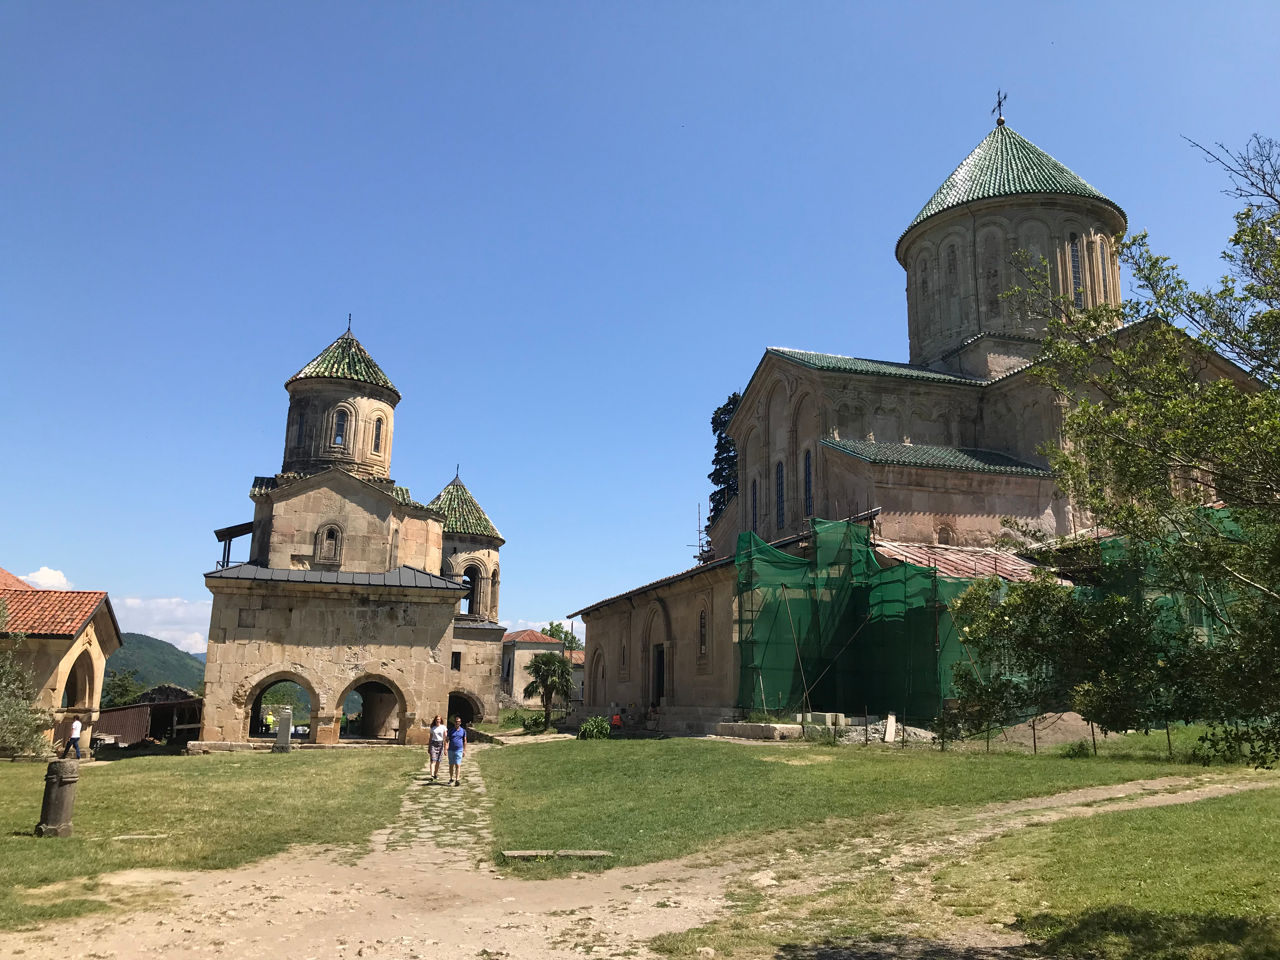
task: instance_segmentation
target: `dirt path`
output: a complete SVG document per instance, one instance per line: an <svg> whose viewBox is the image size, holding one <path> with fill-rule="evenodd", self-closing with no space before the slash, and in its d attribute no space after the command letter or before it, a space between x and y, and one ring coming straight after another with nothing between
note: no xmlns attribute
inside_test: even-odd
<svg viewBox="0 0 1280 960"><path fill-rule="evenodd" d="M994 806L949 820L940 814L907 837L865 834L800 857L802 869L794 880L775 879L795 851L762 857L758 842L687 859L549 881L525 881L506 876L481 856L489 847L489 805L479 767L471 762L463 788L433 784L420 774L407 794L395 824L374 836L372 851L354 862L304 848L236 869L217 872L132 871L102 877L102 894L123 904L162 894L163 901L142 912L99 914L25 933L0 934L0 955L42 960L164 957L300 958L429 958L496 957L549 960L587 955L649 957L644 941L656 934L700 926L725 915L727 887L749 883L769 894L758 915L764 925L775 905L863 874L894 873L907 863L932 865L895 884L891 899L929 904L929 881L935 870L989 837L1035 823L1142 806L1183 803L1278 782L1254 776L1174 778L1090 789ZM989 928L948 937L965 956L978 956L1016 941ZM906 945L875 956L912 955ZM912 934L913 922L904 922L902 933Z"/></svg>

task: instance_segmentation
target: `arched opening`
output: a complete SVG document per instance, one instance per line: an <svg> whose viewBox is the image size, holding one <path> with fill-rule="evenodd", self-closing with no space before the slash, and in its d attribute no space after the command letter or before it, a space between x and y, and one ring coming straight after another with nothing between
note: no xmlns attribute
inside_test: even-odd
<svg viewBox="0 0 1280 960"><path fill-rule="evenodd" d="M483 719L483 706L473 695L460 691L454 691L449 693L447 712L448 718L461 717L462 725L467 728L475 722Z"/></svg>
<svg viewBox="0 0 1280 960"><path fill-rule="evenodd" d="M335 416L333 438L332 442L334 446L345 446L347 441L348 423L348 414L346 410L341 408L336 411Z"/></svg>
<svg viewBox="0 0 1280 960"><path fill-rule="evenodd" d="M340 738L349 739L402 742L405 728L405 708L402 696L394 684L384 678L366 677L352 684L340 699Z"/></svg>
<svg viewBox="0 0 1280 960"><path fill-rule="evenodd" d="M468 615L476 615L480 614L479 593L479 587L481 576L481 572L478 566L472 565L465 568L463 575L463 583L467 590L465 601L464 612Z"/></svg>
<svg viewBox="0 0 1280 960"><path fill-rule="evenodd" d="M587 680L587 687L585 694L588 707L604 706L605 677L606 664L604 655L597 651L592 663L592 669Z"/></svg>
<svg viewBox="0 0 1280 960"><path fill-rule="evenodd" d="M380 417L375 420L372 445L372 452L380 455L382 447L383 419Z"/></svg>
<svg viewBox="0 0 1280 960"><path fill-rule="evenodd" d="M249 714L249 737L276 737L284 716L284 708L290 708L291 738L310 742L314 740L313 714L315 701L309 688L298 682L300 678L285 674L270 678L260 686L253 697Z"/></svg>
<svg viewBox="0 0 1280 960"><path fill-rule="evenodd" d="M94 668L92 658L86 649L77 657L66 679L60 704L63 709L80 710L92 709L94 705Z"/></svg>

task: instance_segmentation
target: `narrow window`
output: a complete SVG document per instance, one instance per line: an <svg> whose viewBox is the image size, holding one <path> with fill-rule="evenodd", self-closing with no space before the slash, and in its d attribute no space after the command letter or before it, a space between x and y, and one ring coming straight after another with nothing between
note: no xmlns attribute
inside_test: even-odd
<svg viewBox="0 0 1280 960"><path fill-rule="evenodd" d="M757 481L753 479L751 485L751 529L753 533L758 533L758 511L757 488Z"/></svg>
<svg viewBox="0 0 1280 960"><path fill-rule="evenodd" d="M1083 309L1083 294L1081 274L1080 247L1077 235L1073 233L1070 237L1070 253L1073 294L1073 300L1075 307L1079 309Z"/></svg>
<svg viewBox="0 0 1280 960"><path fill-rule="evenodd" d="M779 532L785 527L785 504L784 471L783 465L780 460L776 466L775 474L776 484L776 515L777 529Z"/></svg>
<svg viewBox="0 0 1280 960"><path fill-rule="evenodd" d="M707 651L707 619L706 610L701 610L699 616L699 642L698 651L700 656L705 656Z"/></svg>
<svg viewBox="0 0 1280 960"><path fill-rule="evenodd" d="M319 559L323 562L338 562L340 558L340 535L335 527L330 526L321 533L319 540Z"/></svg>
<svg viewBox="0 0 1280 960"><path fill-rule="evenodd" d="M627 664L627 645L625 640L621 643L620 658L620 667L625 668Z"/></svg>
<svg viewBox="0 0 1280 960"><path fill-rule="evenodd" d="M345 446L347 433L348 415L345 410L339 409L336 413L333 440L334 446Z"/></svg>
<svg viewBox="0 0 1280 960"><path fill-rule="evenodd" d="M469 615L477 615L481 613L479 606L479 597L480 569L474 566L470 566L464 571L463 582L468 591L465 598L466 607L465 612Z"/></svg>
<svg viewBox="0 0 1280 960"><path fill-rule="evenodd" d="M1103 300L1108 303L1110 302L1109 285L1109 268L1110 262L1107 241L1103 238L1098 244Z"/></svg>
<svg viewBox="0 0 1280 960"><path fill-rule="evenodd" d="M460 651L453 651L450 656L450 666L452 671L460 671L462 666L462 656Z"/></svg>
<svg viewBox="0 0 1280 960"><path fill-rule="evenodd" d="M383 424L383 419L379 417L375 420L373 437L372 452L376 454L381 452Z"/></svg>
<svg viewBox="0 0 1280 960"><path fill-rule="evenodd" d="M804 459L804 510L806 516L813 516L812 464L811 463L811 452L806 449Z"/></svg>
<svg viewBox="0 0 1280 960"><path fill-rule="evenodd" d="M300 447L304 444L305 425L305 414L299 413L296 420L295 425L294 445Z"/></svg>
<svg viewBox="0 0 1280 960"><path fill-rule="evenodd" d="M395 570L399 565L398 551L399 543L399 530L398 528L392 532L390 551L390 560L389 567Z"/></svg>

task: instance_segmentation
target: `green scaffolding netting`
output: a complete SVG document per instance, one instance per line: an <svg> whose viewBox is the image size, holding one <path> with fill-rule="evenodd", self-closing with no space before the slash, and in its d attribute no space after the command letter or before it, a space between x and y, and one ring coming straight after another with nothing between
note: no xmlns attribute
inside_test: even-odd
<svg viewBox="0 0 1280 960"><path fill-rule="evenodd" d="M772 547L750 532L740 534L737 551L738 631L741 654L738 706L749 711L789 712L806 711L883 715L893 711L910 722L923 722L939 715L943 700L951 697L952 665L967 657L948 613L949 603L973 581L939 576L936 569L904 563L882 569L870 544L870 529L854 522L811 520L812 535L802 557Z"/></svg>

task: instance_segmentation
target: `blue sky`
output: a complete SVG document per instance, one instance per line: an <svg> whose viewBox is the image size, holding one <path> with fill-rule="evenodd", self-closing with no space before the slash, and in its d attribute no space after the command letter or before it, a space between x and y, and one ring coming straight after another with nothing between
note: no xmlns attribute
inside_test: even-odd
<svg viewBox="0 0 1280 960"><path fill-rule="evenodd" d="M1280 8L1272 4L888 4L756 2L7 4L0 8L0 181L6 201L0 245L4 401L11 430L0 527L0 567L110 592L122 625L202 650L209 604L201 575L219 556L211 530L251 518L250 478L279 470L286 412L284 381L345 329L346 320L401 391L392 475L425 501L460 473L504 535L502 618L536 624L691 564L698 509L709 493L710 411L745 382L769 344L905 361L904 275L892 256L896 237L955 165L989 132L996 88L1009 91L1008 124L1112 197L1199 286L1215 278L1233 207L1220 178L1180 137L1240 146L1254 130L1270 135L1280 91Z"/></svg>

